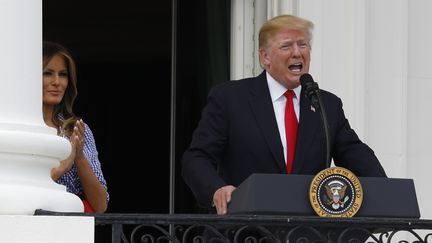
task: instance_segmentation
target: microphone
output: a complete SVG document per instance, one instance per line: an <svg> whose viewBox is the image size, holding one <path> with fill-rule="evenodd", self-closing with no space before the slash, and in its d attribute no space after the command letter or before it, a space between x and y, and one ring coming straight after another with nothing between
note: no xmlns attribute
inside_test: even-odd
<svg viewBox="0 0 432 243"><path fill-rule="evenodd" d="M300 75L300 82L306 96L311 102L313 107L317 110L320 109L320 102L318 96L320 96L319 93L319 89L318 85L313 79L311 75L307 73Z"/></svg>
<svg viewBox="0 0 432 243"><path fill-rule="evenodd" d="M311 75L307 73L300 75L300 82L304 93L306 97L310 100L313 107L320 112L323 123L326 141L326 167L329 168L331 163L330 152L330 134L329 136L327 117L325 110L324 104L321 98L320 90L317 83L313 79Z"/></svg>

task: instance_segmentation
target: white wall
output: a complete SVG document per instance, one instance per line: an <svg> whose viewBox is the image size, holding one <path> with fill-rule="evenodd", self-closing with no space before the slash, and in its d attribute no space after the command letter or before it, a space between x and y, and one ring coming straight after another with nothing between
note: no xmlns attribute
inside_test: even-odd
<svg viewBox="0 0 432 243"><path fill-rule="evenodd" d="M432 102L429 95L432 88L432 64L431 60L432 54L432 17L431 13L432 7L432 1L422 0L417 1L409 1L407 12L409 17L408 19L407 68L408 72L407 79L407 120L407 176L415 179L417 194L420 204L423 218L432 218L432 200L430 182L432 167L431 159L432 157L432 112L429 106Z"/></svg>
<svg viewBox="0 0 432 243"><path fill-rule="evenodd" d="M428 94L432 87L432 62L428 62L428 58L432 56L432 39L431 16L432 1L424 0L413 1L403 0L358 1L354 0L291 0L282 7L279 0L255 0L256 5L265 3L266 8L260 7L260 11L267 14L267 18L283 13L295 14L313 21L315 25L312 48L311 73L322 88L330 91L341 97L344 102L344 110L352 126L363 140L371 146L382 163L389 177L396 178L414 178L422 218L432 218L432 198L427 180L432 170L432 165L428 149L432 144L429 140L432 136L432 114L429 110ZM231 73L238 73L242 66L233 64ZM245 9L233 8L233 13L245 11ZM256 74L250 71L242 75L249 76ZM251 45L250 42L243 42L240 46ZM253 21L254 25L258 25L260 21ZM232 48L237 47L234 42Z"/></svg>

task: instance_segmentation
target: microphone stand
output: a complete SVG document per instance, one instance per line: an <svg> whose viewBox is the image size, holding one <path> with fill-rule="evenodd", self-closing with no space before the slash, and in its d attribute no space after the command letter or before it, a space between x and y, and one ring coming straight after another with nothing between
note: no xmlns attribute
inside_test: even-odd
<svg viewBox="0 0 432 243"><path fill-rule="evenodd" d="M309 99L311 103L314 108L319 110L323 123L326 141L326 167L329 168L331 163L330 150L330 137L328 129L328 124L326 112L320 93L320 90L317 83L313 81L313 79L311 75L307 73L304 73L300 78L300 82L302 86L305 90L304 89L305 96Z"/></svg>
<svg viewBox="0 0 432 243"><path fill-rule="evenodd" d="M330 152L330 141L328 128L328 124L327 117L325 109L324 104L322 101L319 90L318 88L315 92L315 93L317 97L320 108L320 112L323 123L326 141L326 167L329 168L331 163Z"/></svg>

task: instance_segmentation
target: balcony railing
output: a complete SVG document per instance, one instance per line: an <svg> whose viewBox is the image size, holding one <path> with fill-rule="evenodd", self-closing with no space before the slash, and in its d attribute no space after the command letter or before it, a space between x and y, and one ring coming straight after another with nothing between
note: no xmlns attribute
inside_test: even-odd
<svg viewBox="0 0 432 243"><path fill-rule="evenodd" d="M393 218L364 218L360 217L348 218L330 218L272 215L231 215L183 214L98 214L64 213L37 210L34 215L77 216L89 216L94 217L96 227L110 225L112 243L141 243L145 242L206 243L217 243L221 242L228 243L233 243L247 242L254 243L275 242L279 243L286 242L333 242L343 243L352 242L374 242L432 242L432 220Z"/></svg>

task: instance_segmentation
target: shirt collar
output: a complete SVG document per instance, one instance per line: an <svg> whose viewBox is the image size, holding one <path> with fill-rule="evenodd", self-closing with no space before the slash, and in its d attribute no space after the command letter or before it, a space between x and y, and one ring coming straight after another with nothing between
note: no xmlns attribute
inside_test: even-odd
<svg viewBox="0 0 432 243"><path fill-rule="evenodd" d="M287 90L284 86L277 81L267 72L266 71L266 76L269 89L272 101L273 102L274 102L284 95L284 94ZM297 99L300 100L301 86L300 84L299 86L294 89L293 90L295 94Z"/></svg>

